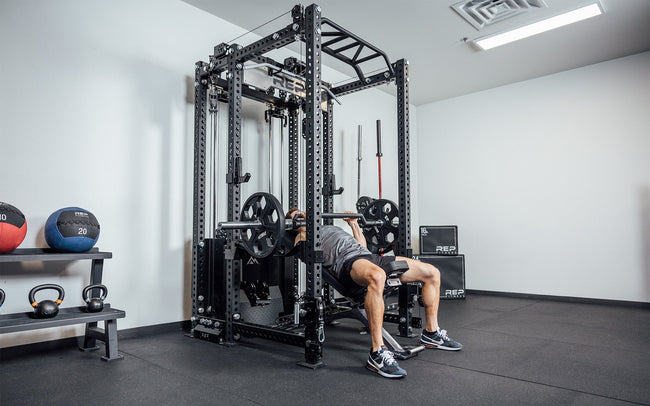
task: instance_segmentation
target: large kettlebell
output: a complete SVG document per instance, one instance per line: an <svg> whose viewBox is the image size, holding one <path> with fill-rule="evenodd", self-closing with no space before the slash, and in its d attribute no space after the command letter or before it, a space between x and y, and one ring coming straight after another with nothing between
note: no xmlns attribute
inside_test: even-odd
<svg viewBox="0 0 650 406"><path fill-rule="evenodd" d="M86 310L89 312L102 312L104 305L104 301L108 293L107 286L100 284L95 284L84 287L82 294L82 297L86 303ZM93 289L97 289L101 290L101 297L90 297Z"/></svg>
<svg viewBox="0 0 650 406"><path fill-rule="evenodd" d="M0 307L2 306L5 300L5 293L1 288L0 290Z"/></svg>
<svg viewBox="0 0 650 406"><path fill-rule="evenodd" d="M42 284L31 289L28 296L30 302L34 310L34 317L39 318L53 318L59 313L59 306L63 301L65 294L64 290L61 286L54 284ZM55 301L49 300L44 300L39 303L35 299L35 294L40 291L45 289L52 289L58 291L59 295Z"/></svg>

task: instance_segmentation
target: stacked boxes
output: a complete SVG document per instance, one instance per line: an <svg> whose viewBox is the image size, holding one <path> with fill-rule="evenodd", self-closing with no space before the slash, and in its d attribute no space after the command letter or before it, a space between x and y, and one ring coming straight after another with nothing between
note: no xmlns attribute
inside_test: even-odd
<svg viewBox="0 0 650 406"><path fill-rule="evenodd" d="M441 278L440 299L465 299L465 259L464 255L458 253L458 234L456 225L449 226L420 226L419 233L421 255L413 257L416 259L434 265L441 273Z"/></svg>

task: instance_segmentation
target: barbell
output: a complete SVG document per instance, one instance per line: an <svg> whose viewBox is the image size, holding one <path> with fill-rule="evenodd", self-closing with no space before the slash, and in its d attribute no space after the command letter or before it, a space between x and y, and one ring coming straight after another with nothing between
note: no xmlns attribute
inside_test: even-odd
<svg viewBox="0 0 650 406"><path fill-rule="evenodd" d="M293 246L293 241L284 241L285 231L293 231L306 225L306 219L299 218L286 219L280 202L271 194L263 192L255 192L243 204L239 221L218 222L217 230L242 230L241 237L237 244L254 258L265 258L280 250L283 243ZM360 226L364 229L364 235L370 236L371 244L376 245L388 235L393 236L396 230L393 231L394 223L394 217L398 211L394 203L381 199L377 201L389 205L385 207L378 205L372 210L367 210L368 216L364 213L322 213L322 218L328 219L357 218Z"/></svg>
<svg viewBox="0 0 650 406"><path fill-rule="evenodd" d="M232 230L263 229L269 225L269 219L262 217L263 220L242 221L222 222L218 223L218 229L223 230ZM384 225L384 221L380 219L376 220L369 220L365 219L364 215L359 213L323 213L321 218L328 219L357 218L361 227L381 227ZM284 223L284 230L295 230L306 225L306 220L302 218L299 219L295 218L285 218ZM275 223L275 220L271 218L271 223Z"/></svg>

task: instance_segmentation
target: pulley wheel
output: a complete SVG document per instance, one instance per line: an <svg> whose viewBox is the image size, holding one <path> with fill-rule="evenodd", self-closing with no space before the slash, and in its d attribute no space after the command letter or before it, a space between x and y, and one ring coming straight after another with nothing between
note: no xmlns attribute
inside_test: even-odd
<svg viewBox="0 0 650 406"><path fill-rule="evenodd" d="M366 239L367 247L372 253L379 254L383 254L392 250L395 241L398 235L399 217L399 211L397 205L392 201L385 199L377 199L369 203L364 210L363 214L366 220L382 220L384 225L380 227L376 226L363 228L363 233Z"/></svg>
<svg viewBox="0 0 650 406"><path fill-rule="evenodd" d="M253 257L258 258L265 258L273 254L278 248L283 241L285 229L285 217L283 212L281 203L271 194L262 192L258 192L251 195L246 201L242 207L240 219L243 222L253 222L258 221L262 224L258 227L242 230L241 235L240 246Z"/></svg>

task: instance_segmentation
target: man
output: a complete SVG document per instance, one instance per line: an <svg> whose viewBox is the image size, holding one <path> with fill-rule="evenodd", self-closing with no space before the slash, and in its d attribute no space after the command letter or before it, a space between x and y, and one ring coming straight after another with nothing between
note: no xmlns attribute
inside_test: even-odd
<svg viewBox="0 0 650 406"><path fill-rule="evenodd" d="M387 275L382 267L395 260L402 260L407 262L410 268L399 277L401 283L414 282L423 282L422 297L425 309L426 325L419 340L425 347L456 351L462 348L461 344L449 338L445 330L439 328L437 316L439 304L440 272L432 265L408 258L373 254L366 248L366 241L356 218L344 218L352 231L352 235L336 226L322 226L320 231L324 262L323 267L345 285L359 285L367 288L364 305L367 314L372 345L366 367L370 370L388 378L400 378L406 376L406 371L399 367L392 354L384 345L382 334L384 311L383 291ZM295 243L306 240L306 227L297 228ZM287 214L286 218L305 217L304 212L292 207Z"/></svg>

